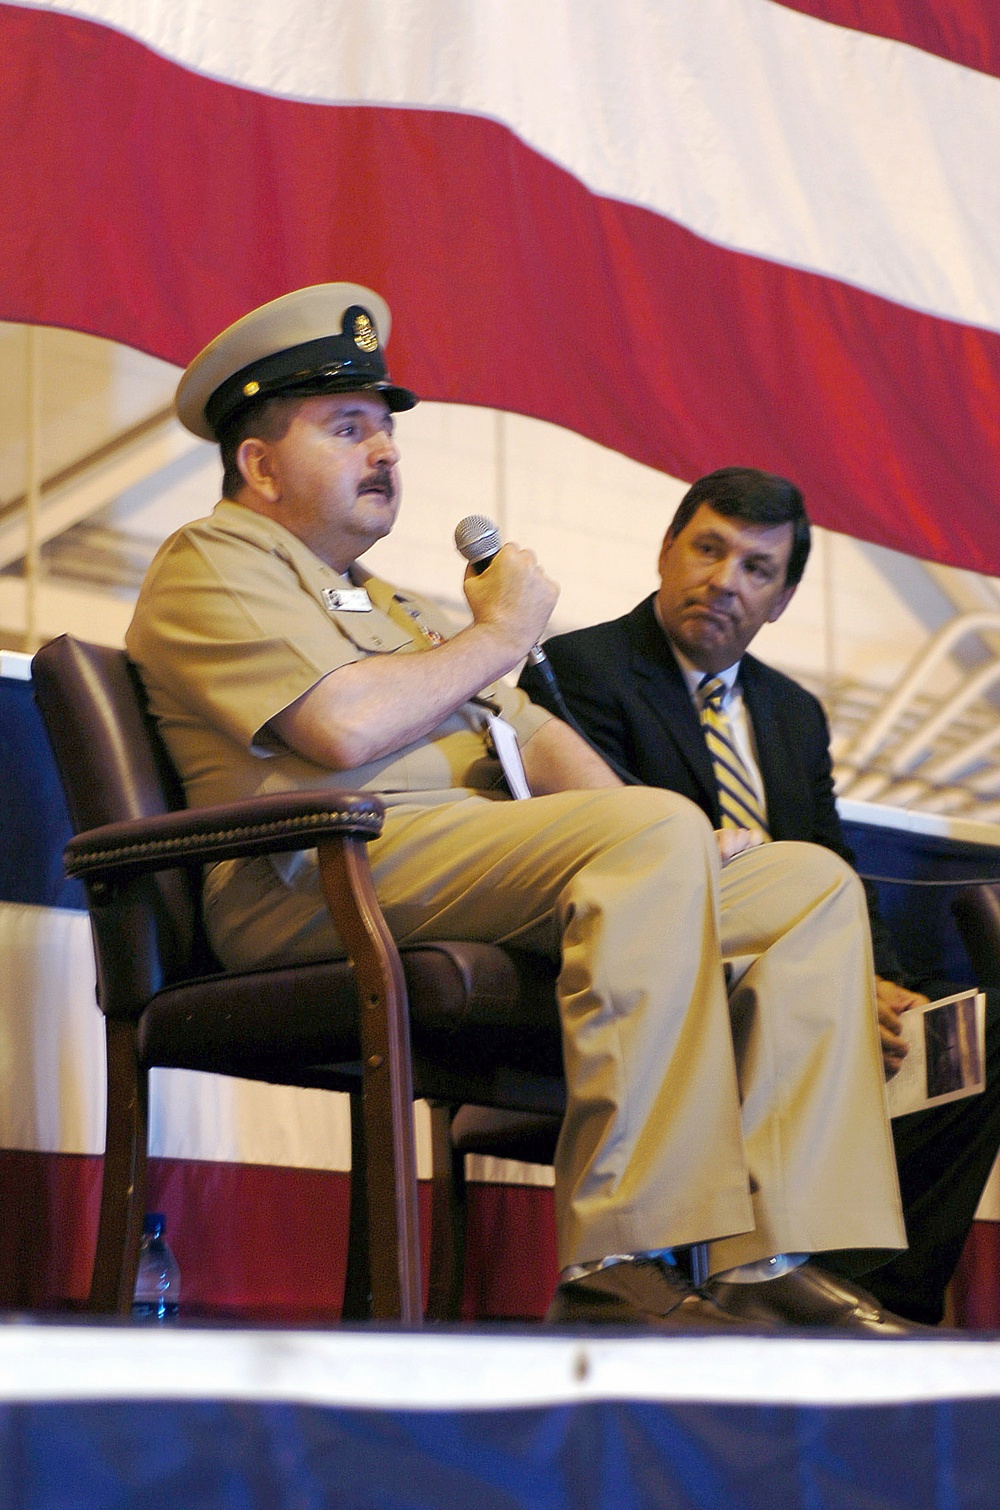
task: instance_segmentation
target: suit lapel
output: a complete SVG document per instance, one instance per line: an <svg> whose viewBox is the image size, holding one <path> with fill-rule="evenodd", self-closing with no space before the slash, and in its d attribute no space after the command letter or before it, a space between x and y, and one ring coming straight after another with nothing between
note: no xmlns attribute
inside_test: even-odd
<svg viewBox="0 0 1000 1510"><path fill-rule="evenodd" d="M652 712L662 729L664 739L670 743L688 769L700 802L709 807L715 823L719 821L716 781L698 717L681 670L653 612L653 599L649 598L631 615L630 634L634 683L638 694Z"/></svg>
<svg viewBox="0 0 1000 1510"><path fill-rule="evenodd" d="M758 763L764 787L769 826L773 838L780 839L788 832L797 833L798 809L801 805L800 797L801 783L789 766L790 752L788 742L793 732L789 725L788 710L778 707L770 669L748 653L741 664L740 677L746 709L752 725Z"/></svg>

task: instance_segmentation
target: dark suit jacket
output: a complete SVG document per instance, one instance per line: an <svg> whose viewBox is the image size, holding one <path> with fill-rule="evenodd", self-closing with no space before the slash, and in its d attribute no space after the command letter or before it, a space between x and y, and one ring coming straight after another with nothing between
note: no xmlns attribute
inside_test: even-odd
<svg viewBox="0 0 1000 1510"><path fill-rule="evenodd" d="M544 646L569 711L589 739L614 762L648 785L665 787L685 795L703 809L717 829L721 822L711 761L694 705L677 661L655 617L652 596L624 617L549 639ZM772 837L776 840L806 840L826 846L854 864L835 806L827 719L819 701L793 680L746 653L739 668L743 695L752 722ZM878 912L872 889L867 887L878 973L899 981L903 970ZM528 665L519 680L533 700L559 712L536 670Z"/></svg>

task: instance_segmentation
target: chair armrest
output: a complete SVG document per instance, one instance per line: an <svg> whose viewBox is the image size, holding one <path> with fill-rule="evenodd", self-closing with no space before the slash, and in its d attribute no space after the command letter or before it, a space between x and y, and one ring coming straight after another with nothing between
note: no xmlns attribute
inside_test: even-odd
<svg viewBox="0 0 1000 1510"><path fill-rule="evenodd" d="M380 834L385 808L374 794L325 789L304 792L273 794L226 804L183 810L104 825L73 837L63 853L68 876L108 882L124 881L136 875L183 865L213 863L223 860L314 847L322 838L353 836L367 841Z"/></svg>

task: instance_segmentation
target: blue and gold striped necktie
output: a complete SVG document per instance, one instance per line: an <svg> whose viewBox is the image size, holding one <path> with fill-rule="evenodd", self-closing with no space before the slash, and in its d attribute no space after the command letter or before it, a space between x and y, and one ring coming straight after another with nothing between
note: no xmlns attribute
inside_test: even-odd
<svg viewBox="0 0 1000 1510"><path fill-rule="evenodd" d="M700 716L716 779L723 828L758 828L769 838L769 831L762 804L743 759L735 743L729 721L722 705L727 690L725 682L718 676L707 674L698 685Z"/></svg>

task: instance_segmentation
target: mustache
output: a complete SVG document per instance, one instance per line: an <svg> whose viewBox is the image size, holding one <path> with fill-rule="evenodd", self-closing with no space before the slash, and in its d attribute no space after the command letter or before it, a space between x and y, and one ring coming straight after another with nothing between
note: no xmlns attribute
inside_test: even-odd
<svg viewBox="0 0 1000 1510"><path fill-rule="evenodd" d="M363 478L358 490L359 494L366 492L380 492L389 500L393 499L396 491L395 480L391 473L387 470L375 470Z"/></svg>

